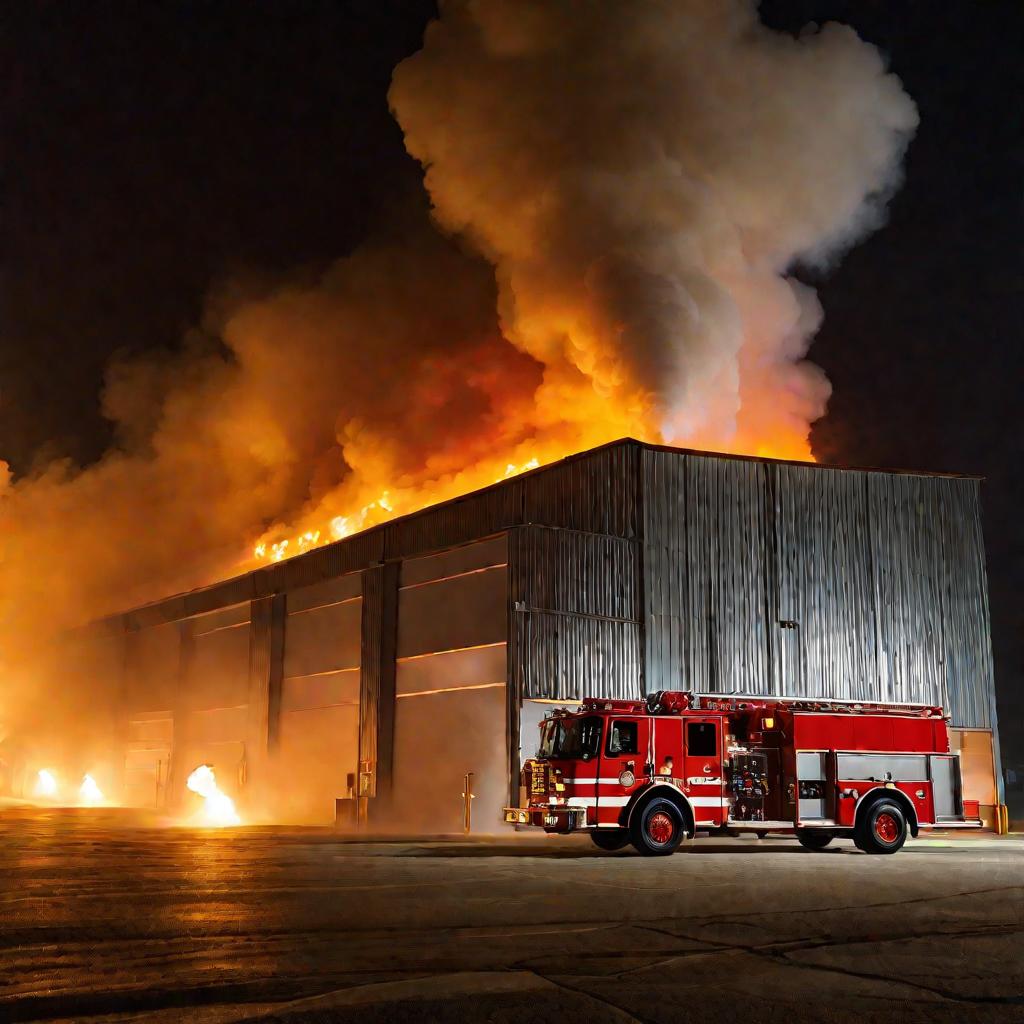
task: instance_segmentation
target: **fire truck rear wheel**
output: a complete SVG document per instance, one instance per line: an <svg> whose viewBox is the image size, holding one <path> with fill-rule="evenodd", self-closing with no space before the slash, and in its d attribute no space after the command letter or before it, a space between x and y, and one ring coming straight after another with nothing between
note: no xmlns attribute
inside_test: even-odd
<svg viewBox="0 0 1024 1024"><path fill-rule="evenodd" d="M605 851L617 851L628 845L630 841L629 832L625 829L610 830L599 830L590 832L591 839L595 846Z"/></svg>
<svg viewBox="0 0 1024 1024"><path fill-rule="evenodd" d="M825 849L831 842L834 837L831 832L817 829L814 830L806 829L797 831L796 836L799 842L804 848L817 851Z"/></svg>
<svg viewBox="0 0 1024 1024"><path fill-rule="evenodd" d="M656 798L639 808L634 815L630 827L630 840L640 854L648 856L668 855L674 852L682 840L686 832L686 823L680 809L670 799Z"/></svg>
<svg viewBox="0 0 1024 1024"><path fill-rule="evenodd" d="M905 843L908 831L905 815L901 807L893 801L882 799L871 805L859 820L855 832L855 843L863 852L873 854L889 854L897 852Z"/></svg>

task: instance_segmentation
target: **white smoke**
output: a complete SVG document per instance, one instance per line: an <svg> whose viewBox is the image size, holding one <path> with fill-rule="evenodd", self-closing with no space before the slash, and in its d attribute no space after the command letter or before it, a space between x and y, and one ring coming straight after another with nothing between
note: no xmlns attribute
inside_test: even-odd
<svg viewBox="0 0 1024 1024"><path fill-rule="evenodd" d="M885 202L898 183L900 158L917 123L916 107L876 51L847 28L831 24L795 39L766 29L749 0L573 0L445 0L420 52L399 65L390 96L410 152L423 163L437 221L446 230L467 237L495 267L503 332L512 343L541 361L553 377L626 403L666 441L731 450L806 454L810 423L823 413L830 387L820 371L802 360L822 316L814 292L786 276L796 261L827 262L883 222Z"/></svg>

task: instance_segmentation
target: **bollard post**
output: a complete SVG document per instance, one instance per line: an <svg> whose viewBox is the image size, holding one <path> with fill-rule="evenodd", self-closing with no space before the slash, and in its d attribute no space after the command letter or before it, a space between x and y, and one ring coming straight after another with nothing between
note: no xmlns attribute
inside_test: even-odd
<svg viewBox="0 0 1024 1024"><path fill-rule="evenodd" d="M472 782L474 773L472 771L465 773L464 782L464 790L462 794L464 801L464 835L469 835L471 830L472 808L472 801L474 798L472 791Z"/></svg>

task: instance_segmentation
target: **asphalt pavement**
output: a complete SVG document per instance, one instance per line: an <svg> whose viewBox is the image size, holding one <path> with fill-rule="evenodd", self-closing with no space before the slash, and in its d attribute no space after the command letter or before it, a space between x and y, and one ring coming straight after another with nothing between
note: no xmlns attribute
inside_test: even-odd
<svg viewBox="0 0 1024 1024"><path fill-rule="evenodd" d="M572 1022L835 1021L1024 1021L1024 839L940 837L913 842L893 857L867 856L845 841L816 854L787 839L697 839L669 859L600 853L585 838L503 837L482 841L352 840L326 830L255 828L204 831L166 827L117 811L9 809L0 811L0 1021L289 1022Z"/></svg>

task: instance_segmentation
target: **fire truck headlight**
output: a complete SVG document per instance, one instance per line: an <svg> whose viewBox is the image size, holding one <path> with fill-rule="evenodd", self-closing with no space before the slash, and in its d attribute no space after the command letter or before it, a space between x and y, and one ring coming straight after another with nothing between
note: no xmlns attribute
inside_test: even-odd
<svg viewBox="0 0 1024 1024"><path fill-rule="evenodd" d="M520 811L518 817L519 823L527 823L529 819L529 814L525 811Z"/></svg>

